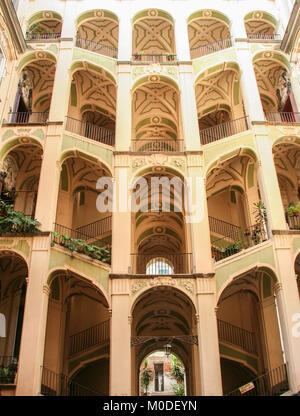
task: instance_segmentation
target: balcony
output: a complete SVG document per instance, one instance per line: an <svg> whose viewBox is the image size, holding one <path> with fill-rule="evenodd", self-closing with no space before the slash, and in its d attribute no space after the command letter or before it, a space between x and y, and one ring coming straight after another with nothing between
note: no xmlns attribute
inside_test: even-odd
<svg viewBox="0 0 300 416"><path fill-rule="evenodd" d="M191 59L194 59L199 58L224 49L232 47L232 41L231 37L226 39L221 39L221 40L196 47L190 49Z"/></svg>
<svg viewBox="0 0 300 416"><path fill-rule="evenodd" d="M117 58L118 56L118 50L117 48L110 45L100 43L87 39L82 38L80 37L76 37L76 47L78 47L84 49L103 55L113 58Z"/></svg>
<svg viewBox="0 0 300 416"><path fill-rule="evenodd" d="M288 224L290 229L293 230L300 230L300 217L298 216L287 216Z"/></svg>
<svg viewBox="0 0 300 416"><path fill-rule="evenodd" d="M230 234L222 238L212 240L212 255L213 259L217 262L240 252L268 240L268 236L265 224L256 224L256 225L249 227L245 229L241 229Z"/></svg>
<svg viewBox="0 0 300 416"><path fill-rule="evenodd" d="M145 139L135 139L131 141L132 145L131 150L138 153L151 152L183 152L183 140L170 139L160 138L147 138Z"/></svg>
<svg viewBox="0 0 300 416"><path fill-rule="evenodd" d="M193 268L192 253L177 253L175 254L163 253L135 253L131 254L132 262L132 273L135 274L159 275L182 274L190 274L193 272Z"/></svg>
<svg viewBox="0 0 300 416"><path fill-rule="evenodd" d="M300 123L300 113L298 112L269 112L265 111L265 116L267 121L271 123L280 124L287 124L285 123L291 124L296 123Z"/></svg>
<svg viewBox="0 0 300 416"><path fill-rule="evenodd" d="M226 122L206 129L200 130L200 140L202 145L205 145L227 137L233 136L234 135L249 130L248 117L243 117L238 119L232 120Z"/></svg>
<svg viewBox="0 0 300 416"><path fill-rule="evenodd" d="M16 357L10 356L1 356L0 359L0 384L15 384L15 379L17 371L18 363L18 361Z"/></svg>
<svg viewBox="0 0 300 416"><path fill-rule="evenodd" d="M3 124L15 124L19 125L36 124L44 124L47 122L49 114L48 112L34 112L28 111L26 112L10 112L6 120L3 120Z"/></svg>
<svg viewBox="0 0 300 416"><path fill-rule="evenodd" d="M281 40L281 36L278 34L259 33L247 33L247 38L250 40L275 41L279 41Z"/></svg>
<svg viewBox="0 0 300 416"><path fill-rule="evenodd" d="M146 54L139 52L141 53L136 52L132 57L132 60L135 62L147 63L148 64L155 63L166 64L175 63L177 62L177 58L175 54Z"/></svg>
<svg viewBox="0 0 300 416"><path fill-rule="evenodd" d="M74 119L70 117L66 117L65 130L78 135L86 137L90 139L109 146L114 146L115 138L115 132L109 129L96 125L92 124L92 123Z"/></svg>
<svg viewBox="0 0 300 416"><path fill-rule="evenodd" d="M37 41L52 40L56 40L61 38L61 32L51 32L35 33L27 32L25 37L26 41Z"/></svg>

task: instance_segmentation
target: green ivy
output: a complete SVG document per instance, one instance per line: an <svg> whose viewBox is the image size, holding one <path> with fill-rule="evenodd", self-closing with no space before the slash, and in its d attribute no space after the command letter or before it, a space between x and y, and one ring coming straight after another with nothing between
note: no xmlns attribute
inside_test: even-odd
<svg viewBox="0 0 300 416"><path fill-rule="evenodd" d="M41 224L37 221L32 219L25 216L23 212L14 211L13 206L8 204L1 200L0 203L0 235L7 233L38 233L41 231L37 227Z"/></svg>

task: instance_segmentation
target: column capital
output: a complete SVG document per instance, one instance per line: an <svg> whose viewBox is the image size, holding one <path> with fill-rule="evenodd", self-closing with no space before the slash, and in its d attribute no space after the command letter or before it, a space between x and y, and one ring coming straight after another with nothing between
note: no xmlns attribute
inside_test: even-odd
<svg viewBox="0 0 300 416"><path fill-rule="evenodd" d="M51 292L51 291L50 287L46 284L44 285L43 286L43 293L47 296L49 296Z"/></svg>
<svg viewBox="0 0 300 416"><path fill-rule="evenodd" d="M280 292L281 292L283 288L282 287L282 283L278 282L274 285L275 292L277 296Z"/></svg>

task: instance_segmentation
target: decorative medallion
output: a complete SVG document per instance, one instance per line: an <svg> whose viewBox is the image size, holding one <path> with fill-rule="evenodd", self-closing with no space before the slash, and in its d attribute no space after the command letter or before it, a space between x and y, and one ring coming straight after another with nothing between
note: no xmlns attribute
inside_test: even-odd
<svg viewBox="0 0 300 416"><path fill-rule="evenodd" d="M158 15L158 10L156 9L152 9L148 11L148 16L151 17L157 17Z"/></svg>

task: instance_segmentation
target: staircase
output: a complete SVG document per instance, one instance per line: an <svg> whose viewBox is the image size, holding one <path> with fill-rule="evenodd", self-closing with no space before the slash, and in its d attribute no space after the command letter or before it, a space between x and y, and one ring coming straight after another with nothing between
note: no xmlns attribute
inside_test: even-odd
<svg viewBox="0 0 300 416"><path fill-rule="evenodd" d="M104 345L109 343L110 335L110 331L109 320L102 322L70 336L69 349L69 357L73 356L73 355L84 351L95 346Z"/></svg>
<svg viewBox="0 0 300 416"><path fill-rule="evenodd" d="M87 242L88 243L90 244L98 240L100 240L111 234L112 228L112 216L108 216L100 220L98 220L80 227L76 228L76 232L86 236Z"/></svg>
<svg viewBox="0 0 300 416"><path fill-rule="evenodd" d="M232 224L213 217L209 216L209 222L210 232L213 233L217 234L220 236L225 237L232 238L240 232L241 227ZM214 241L213 239L212 242Z"/></svg>

